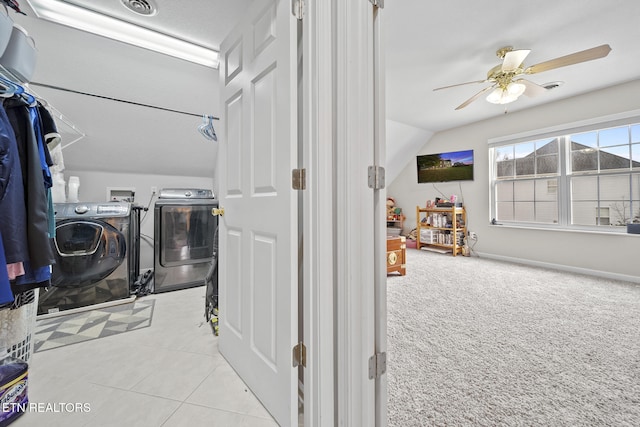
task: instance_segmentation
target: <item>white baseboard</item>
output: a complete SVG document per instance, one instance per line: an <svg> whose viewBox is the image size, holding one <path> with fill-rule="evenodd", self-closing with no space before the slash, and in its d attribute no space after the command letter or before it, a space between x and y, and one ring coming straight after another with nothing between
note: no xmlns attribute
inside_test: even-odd
<svg viewBox="0 0 640 427"><path fill-rule="evenodd" d="M640 277L604 271L583 268L564 265L531 260L479 252L475 252L480 258L484 258L502 261L522 264L539 267L559 270L579 274L589 275L614 280L626 281L640 284Z"/></svg>

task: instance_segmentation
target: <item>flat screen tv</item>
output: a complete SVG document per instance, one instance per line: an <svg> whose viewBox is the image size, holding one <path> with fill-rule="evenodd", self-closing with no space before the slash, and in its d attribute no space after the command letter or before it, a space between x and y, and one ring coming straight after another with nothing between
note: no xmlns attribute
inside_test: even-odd
<svg viewBox="0 0 640 427"><path fill-rule="evenodd" d="M417 156L417 173L418 183L458 181L473 180L474 176L473 168L474 162L474 157L473 150L467 150L463 151L449 152L435 154L421 155Z"/></svg>

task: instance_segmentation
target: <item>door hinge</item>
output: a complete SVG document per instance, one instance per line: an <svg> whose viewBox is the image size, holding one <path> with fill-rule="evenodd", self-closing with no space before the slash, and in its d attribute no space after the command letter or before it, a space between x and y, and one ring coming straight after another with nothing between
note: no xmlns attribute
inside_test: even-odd
<svg viewBox="0 0 640 427"><path fill-rule="evenodd" d="M381 9L384 8L384 0L369 0L371 4Z"/></svg>
<svg viewBox="0 0 640 427"><path fill-rule="evenodd" d="M292 14L299 20L303 20L304 12L304 0L292 0Z"/></svg>
<svg viewBox="0 0 640 427"><path fill-rule="evenodd" d="M385 351L381 353L377 353L370 357L369 362L369 379L375 379L379 378L386 373L387 356Z"/></svg>
<svg viewBox="0 0 640 427"><path fill-rule="evenodd" d="M292 188L295 190L306 190L306 170L303 168L299 169L292 169Z"/></svg>
<svg viewBox="0 0 640 427"><path fill-rule="evenodd" d="M294 346L292 350L293 360L293 367L301 366L306 367L306 349L305 345L301 342L300 342Z"/></svg>
<svg viewBox="0 0 640 427"><path fill-rule="evenodd" d="M384 167L378 166L368 166L368 187L377 190L385 188L385 171Z"/></svg>

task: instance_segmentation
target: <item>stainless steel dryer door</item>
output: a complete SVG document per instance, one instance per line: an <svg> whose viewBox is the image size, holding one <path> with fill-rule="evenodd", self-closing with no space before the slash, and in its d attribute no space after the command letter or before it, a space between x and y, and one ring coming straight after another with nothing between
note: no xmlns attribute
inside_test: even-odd
<svg viewBox="0 0 640 427"><path fill-rule="evenodd" d="M126 243L125 236L118 230L108 223L97 220L60 220L56 227L56 238L54 239L56 252L56 263L52 268L52 286L75 288L89 286L106 278L116 270L126 259Z"/></svg>
<svg viewBox="0 0 640 427"><path fill-rule="evenodd" d="M154 212L154 279L153 292L156 293L202 285L213 255L214 236L217 225L217 217L211 216L211 210L218 206L217 201L203 199L199 200L161 200L156 202Z"/></svg>
<svg viewBox="0 0 640 427"><path fill-rule="evenodd" d="M216 223L215 218L211 216L211 207L207 205L171 206L162 206L160 217L160 264L164 267L171 267L190 264L209 263L213 254L213 239Z"/></svg>

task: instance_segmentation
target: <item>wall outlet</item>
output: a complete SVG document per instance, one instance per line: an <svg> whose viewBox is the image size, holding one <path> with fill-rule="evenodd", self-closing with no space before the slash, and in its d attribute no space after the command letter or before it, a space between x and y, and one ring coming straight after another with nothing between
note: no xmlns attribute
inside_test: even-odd
<svg viewBox="0 0 640 427"><path fill-rule="evenodd" d="M476 232L472 231L469 231L468 234L468 236L470 240L475 240L473 241L477 240L477 236Z"/></svg>
<svg viewBox="0 0 640 427"><path fill-rule="evenodd" d="M157 187L155 186L151 186L151 189L150 190L152 195L158 194L157 193Z"/></svg>

